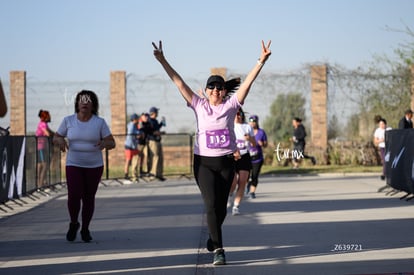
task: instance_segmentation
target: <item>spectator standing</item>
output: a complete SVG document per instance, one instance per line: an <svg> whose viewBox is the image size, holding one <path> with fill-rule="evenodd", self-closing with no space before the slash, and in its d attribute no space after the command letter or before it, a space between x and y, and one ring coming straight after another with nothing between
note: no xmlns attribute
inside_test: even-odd
<svg viewBox="0 0 414 275"><path fill-rule="evenodd" d="M163 182L165 179L163 175L163 153L161 140L161 136L165 132L161 132L161 128L165 125L165 119L164 117L160 123L157 119L159 109L155 107L151 107L149 111L150 116L149 121L151 125L151 131L148 136L148 167L150 180L154 180L157 179Z"/></svg>
<svg viewBox="0 0 414 275"><path fill-rule="evenodd" d="M413 127L412 116L413 118L413 111L410 109L409 109L405 111L404 117L400 119L398 126L399 129L412 129Z"/></svg>
<svg viewBox="0 0 414 275"><path fill-rule="evenodd" d="M194 160L193 165L194 175L204 201L210 237L207 242L207 249L214 252L213 265L226 265L222 236L222 226L227 213L227 202L235 171L235 159L239 159L240 155L237 149L234 131L234 120L237 112L244 102L254 81L260 72L271 53L270 48L270 40L266 47L263 41L261 54L259 59L247 76L243 83L229 81L225 82L222 76L216 75L210 76L207 81L205 91L207 98L198 96L172 67L164 57L161 40L158 46L153 43L155 57L160 63L168 75L177 87L189 107L194 111L197 122L197 128L194 145ZM232 95L236 87L240 88Z"/></svg>
<svg viewBox="0 0 414 275"><path fill-rule="evenodd" d="M142 113L139 120L138 127L141 132L141 133L140 137L138 141L139 145L140 157L140 177L148 176L149 172L148 165L148 137L152 130L150 129L152 129L151 125L149 121L149 113ZM146 170L144 171L144 165Z"/></svg>
<svg viewBox="0 0 414 275"><path fill-rule="evenodd" d="M98 98L93 91L85 90L81 90L76 96L74 104L75 113L64 118L54 136L54 144L59 147L62 152L67 152L66 159L66 175L68 194L68 202L67 204L70 217L70 222L66 237L67 241L75 241L79 226L78 217L81 209L82 224L81 231L81 237L84 242L89 242L93 239L90 234L89 227L95 208L95 197L101 178L103 171L103 157L102 150L109 150L115 148L115 141L105 120L98 116L99 105Z"/></svg>
<svg viewBox="0 0 414 275"><path fill-rule="evenodd" d="M387 122L384 118L380 118L378 122L378 129L377 127L374 133L374 144L377 146L380 153L382 165L382 167L383 165L381 177L380 175L381 180L385 180L386 175L385 156L385 131L390 130L391 130L391 128L387 126Z"/></svg>
<svg viewBox="0 0 414 275"><path fill-rule="evenodd" d="M141 131L138 129L139 117L135 112L130 118L130 121L127 126L127 133L124 146L125 148L125 156L124 177L126 180L130 180L129 174L129 170L132 165L132 181L137 183L139 176L138 174L139 170L139 163L140 159L139 155L142 153L139 150L139 139L141 135Z"/></svg>
<svg viewBox="0 0 414 275"><path fill-rule="evenodd" d="M258 179L262 166L264 162L263 148L267 148L268 142L266 132L261 128L259 126L259 119L257 115L253 115L249 117L249 123L253 130L254 136L256 141L255 146L251 146L249 150L252 163L251 179L248 185L247 191L252 199L256 198L256 191L258 184Z"/></svg>
<svg viewBox="0 0 414 275"><path fill-rule="evenodd" d="M37 127L35 134L37 138L37 188L42 189L48 185L46 178L47 169L50 158L50 138L52 138L54 133L47 124L51 122L51 117L49 111L41 109L38 114L40 120Z"/></svg>

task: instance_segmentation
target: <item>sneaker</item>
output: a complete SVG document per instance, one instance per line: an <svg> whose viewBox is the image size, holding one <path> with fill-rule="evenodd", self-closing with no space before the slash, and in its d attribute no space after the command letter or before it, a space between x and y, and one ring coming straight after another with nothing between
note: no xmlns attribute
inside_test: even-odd
<svg viewBox="0 0 414 275"><path fill-rule="evenodd" d="M255 193L253 192L250 193L250 198L253 199L257 198L256 197Z"/></svg>
<svg viewBox="0 0 414 275"><path fill-rule="evenodd" d="M128 185L134 183L129 179L124 179L122 182L123 184Z"/></svg>
<svg viewBox="0 0 414 275"><path fill-rule="evenodd" d="M67 242L68 241L73 242L76 238L77 232L80 226L81 225L77 222L78 223L70 223L69 225L69 229L66 235Z"/></svg>
<svg viewBox="0 0 414 275"><path fill-rule="evenodd" d="M240 215L240 212L238 207L234 206L232 209L232 215Z"/></svg>
<svg viewBox="0 0 414 275"><path fill-rule="evenodd" d="M213 265L225 265L226 263L225 255L224 253L224 249L220 248L214 250L214 256Z"/></svg>
<svg viewBox="0 0 414 275"><path fill-rule="evenodd" d="M160 181L164 181L167 179L161 176L157 176L156 179L158 179Z"/></svg>
<svg viewBox="0 0 414 275"><path fill-rule="evenodd" d="M214 247L213 242L210 237L207 241L207 246L206 244L207 249L209 252L213 252L214 251Z"/></svg>
<svg viewBox="0 0 414 275"><path fill-rule="evenodd" d="M87 228L86 230L81 230L81 237L84 242L89 242L93 239L92 238L90 234L90 232Z"/></svg>

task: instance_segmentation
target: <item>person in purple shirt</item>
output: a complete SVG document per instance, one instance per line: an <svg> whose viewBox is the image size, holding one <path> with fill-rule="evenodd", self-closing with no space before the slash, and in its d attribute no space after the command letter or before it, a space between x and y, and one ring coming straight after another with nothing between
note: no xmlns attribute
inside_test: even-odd
<svg viewBox="0 0 414 275"><path fill-rule="evenodd" d="M213 265L222 265L226 264L222 238L222 225L227 213L227 202L235 170L235 160L240 158L240 154L237 149L234 128L234 120L238 110L243 104L245 99L248 94L253 83L271 54L269 41L267 45L262 41L261 54L259 59L241 84L237 81L225 81L223 77L218 75L213 75L208 78L205 90L206 97L197 95L184 81L168 62L164 55L161 40L157 46L153 41L154 55L178 89L189 107L194 111L197 123L197 127L194 145L194 160L193 165L194 175L205 205L208 227L210 236L207 242L207 249L214 252ZM238 87L236 93L231 93Z"/></svg>
<svg viewBox="0 0 414 275"><path fill-rule="evenodd" d="M253 115L249 117L249 124L253 129L254 135L256 142L256 146L251 146L249 150L250 155L252 163L251 178L250 182L248 184L247 191L252 199L256 198L255 194L258 183L258 177L260 173L262 166L264 162L264 157L262 148L266 148L268 143L266 134L263 129L259 127L259 119L257 115Z"/></svg>

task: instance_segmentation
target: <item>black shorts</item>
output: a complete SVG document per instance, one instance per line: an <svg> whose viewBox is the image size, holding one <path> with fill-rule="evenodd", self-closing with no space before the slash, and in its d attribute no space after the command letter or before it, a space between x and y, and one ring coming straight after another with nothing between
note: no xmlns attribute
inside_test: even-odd
<svg viewBox="0 0 414 275"><path fill-rule="evenodd" d="M241 170L246 171L250 171L252 167L250 154L248 153L243 155L242 154L241 159L240 159L235 162L236 164L236 171L240 171Z"/></svg>

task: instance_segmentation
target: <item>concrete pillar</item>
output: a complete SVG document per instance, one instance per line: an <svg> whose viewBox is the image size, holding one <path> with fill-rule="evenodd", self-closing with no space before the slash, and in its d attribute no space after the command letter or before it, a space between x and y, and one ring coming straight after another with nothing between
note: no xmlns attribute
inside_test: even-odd
<svg viewBox="0 0 414 275"><path fill-rule="evenodd" d="M328 130L327 103L327 65L319 65L317 66L311 66L311 106L312 118L311 135L311 139L312 145L326 153L328 146L328 141L327 136Z"/></svg>
<svg viewBox="0 0 414 275"><path fill-rule="evenodd" d="M10 74L10 135L26 135L26 71L11 71Z"/></svg>
<svg viewBox="0 0 414 275"><path fill-rule="evenodd" d="M110 74L110 89L111 111L111 130L114 135L126 135L126 71L112 71Z"/></svg>

